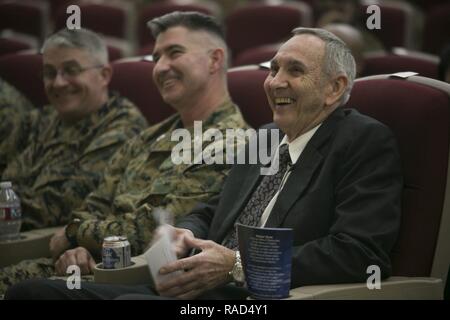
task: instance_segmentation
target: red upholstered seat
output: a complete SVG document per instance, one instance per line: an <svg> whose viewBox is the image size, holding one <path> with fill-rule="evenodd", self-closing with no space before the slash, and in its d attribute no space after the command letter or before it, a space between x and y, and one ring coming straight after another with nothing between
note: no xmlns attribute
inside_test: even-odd
<svg viewBox="0 0 450 320"><path fill-rule="evenodd" d="M120 39L127 39L131 31L130 26L130 15L132 14L130 4L118 2L102 2L76 1L73 3L80 7L81 15L81 26L106 36L113 37ZM55 31L59 30L66 27L66 21L69 16L66 12L67 6L65 5L58 8L55 20Z"/></svg>
<svg viewBox="0 0 450 320"><path fill-rule="evenodd" d="M406 71L416 72L423 76L435 79L438 79L438 66L439 58L436 56L427 55L415 52L409 52L405 51L404 54L382 54L370 56L365 58L364 61L365 62L362 76L365 76L381 74L387 74Z"/></svg>
<svg viewBox="0 0 450 320"><path fill-rule="evenodd" d="M408 2L379 2L375 3L372 1L365 1L371 4L375 4L380 7L381 23L381 29L367 30L379 39L385 47L387 49L397 46L408 48L414 48L414 29L415 15L413 7ZM362 25L366 27L366 19L370 16L366 12L368 4L361 6L362 14Z"/></svg>
<svg viewBox="0 0 450 320"><path fill-rule="evenodd" d="M113 68L113 76L110 85L110 89L119 92L124 96L128 98L137 105L150 124L154 124L163 120L175 112L170 106L164 103L152 79L152 74L154 63L149 61L138 61L141 59L135 59L135 61L125 60L121 61L117 61L112 64Z"/></svg>
<svg viewBox="0 0 450 320"><path fill-rule="evenodd" d="M233 57L235 57L246 49L262 45L280 42L290 37L292 30L297 27L304 26L311 26L312 16L309 6L303 3L285 3L283 4L251 4L237 8L228 15L225 22L227 33L227 42L231 50Z"/></svg>
<svg viewBox="0 0 450 320"><path fill-rule="evenodd" d="M10 54L15 53L18 51L24 50L31 49L31 46L27 43L13 39L9 38L0 38L0 56L7 54Z"/></svg>
<svg viewBox="0 0 450 320"><path fill-rule="evenodd" d="M44 89L43 80L41 77L42 71L42 56L39 54L12 54L0 57L0 77L2 78L14 86L28 98L37 108L49 103Z"/></svg>
<svg viewBox="0 0 450 320"><path fill-rule="evenodd" d="M272 122L272 112L269 105L264 91L263 84L268 74L268 70L255 66L247 66L243 67L232 68L228 72L228 85L231 96L233 100L239 107L245 119L252 127L257 128L264 124Z"/></svg>
<svg viewBox="0 0 450 320"><path fill-rule="evenodd" d="M450 40L450 3L443 5L436 6L431 9L426 16L424 32L423 37L423 50L430 53L439 54L446 44L448 44Z"/></svg>
<svg viewBox="0 0 450 320"><path fill-rule="evenodd" d="M269 45L265 45L252 48L248 49L239 54L234 60L234 66L239 66L255 64L259 64L264 62L269 61L274 57L278 50L280 44L273 44Z"/></svg>
<svg viewBox="0 0 450 320"><path fill-rule="evenodd" d="M447 272L450 256L447 251L437 245L439 239L450 242L450 226L440 225L444 214L445 199L448 202L448 189L446 198L450 136L450 85L439 81L418 76L411 76L407 80L400 78L389 78L386 74L358 79L355 83L350 100L347 105L384 123L392 130L397 139L400 150L404 175L404 189L402 203L402 218L400 234L391 256L393 263L393 274L398 276L435 277L444 279Z"/></svg>
<svg viewBox="0 0 450 320"><path fill-rule="evenodd" d="M33 36L39 41L43 41L48 32L47 28L49 17L49 7L46 2L30 1L5 1L0 3L0 31L7 29Z"/></svg>

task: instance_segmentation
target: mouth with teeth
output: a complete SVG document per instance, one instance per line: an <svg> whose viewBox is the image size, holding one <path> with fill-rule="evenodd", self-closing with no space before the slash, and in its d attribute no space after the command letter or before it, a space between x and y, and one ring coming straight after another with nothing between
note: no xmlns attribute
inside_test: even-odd
<svg viewBox="0 0 450 320"><path fill-rule="evenodd" d="M288 97L276 97L273 99L275 106L275 107L279 108L288 106L294 103L295 103L296 100L292 98Z"/></svg>

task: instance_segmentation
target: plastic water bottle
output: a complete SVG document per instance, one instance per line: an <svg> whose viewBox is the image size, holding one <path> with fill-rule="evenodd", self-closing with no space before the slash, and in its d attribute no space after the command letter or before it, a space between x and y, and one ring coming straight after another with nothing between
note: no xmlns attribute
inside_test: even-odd
<svg viewBox="0 0 450 320"><path fill-rule="evenodd" d="M21 206L19 198L13 190L11 182L7 181L3 182L0 182L0 241L19 239L20 235L20 230L22 221Z"/></svg>

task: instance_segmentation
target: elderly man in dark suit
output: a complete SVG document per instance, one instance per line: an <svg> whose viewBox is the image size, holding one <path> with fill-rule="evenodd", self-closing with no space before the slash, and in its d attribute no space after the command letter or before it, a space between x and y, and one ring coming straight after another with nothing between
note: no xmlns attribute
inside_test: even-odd
<svg viewBox="0 0 450 320"><path fill-rule="evenodd" d="M288 227L294 229L291 287L316 284L367 281L367 266L378 265L383 279L391 274L390 252L395 242L400 224L400 205L402 182L399 154L395 140L390 130L384 125L351 109L339 108L348 100L355 74L354 59L345 44L329 32L319 29L300 28L295 30L293 37L283 44L271 62L271 69L264 86L273 114L274 124L268 127L274 130L280 129L283 134L274 158L279 162L279 171L273 175L261 175L262 164L241 164L234 167L220 196L198 207L174 228L174 240L179 260L161 267L160 273L165 274L180 270L184 272L156 285L154 289L142 286L122 287L94 284L85 284L82 291L74 293L64 289L63 283L35 282L13 288L9 297L33 298L33 291L50 298L114 298L123 294L140 293L144 299L167 298L245 298L249 294L245 287L238 286L243 282L235 229L236 223L267 227ZM193 248L200 252L193 256L186 256Z"/></svg>

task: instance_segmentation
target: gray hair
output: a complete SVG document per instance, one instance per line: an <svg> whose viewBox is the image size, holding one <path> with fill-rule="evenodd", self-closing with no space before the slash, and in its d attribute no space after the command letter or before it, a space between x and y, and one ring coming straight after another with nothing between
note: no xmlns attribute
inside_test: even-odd
<svg viewBox="0 0 450 320"><path fill-rule="evenodd" d="M74 48L84 50L91 54L94 59L99 63L104 65L108 64L108 53L106 45L102 38L94 32L87 29L76 29L72 30L66 29L62 29L45 40L41 52L44 53L48 48L55 47L59 47Z"/></svg>
<svg viewBox="0 0 450 320"><path fill-rule="evenodd" d="M348 80L347 86L340 100L340 105L343 105L349 100L354 81L356 72L356 66L354 58L350 50L343 41L332 33L326 30L317 28L305 28L301 27L299 28L295 28L292 32L294 35L309 34L317 37L324 41L325 45L325 50L323 60L323 72L330 78L339 75L345 75Z"/></svg>

